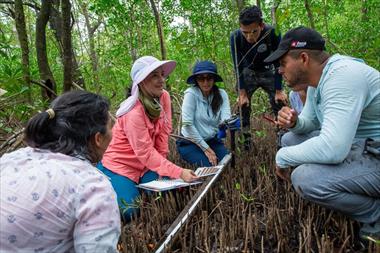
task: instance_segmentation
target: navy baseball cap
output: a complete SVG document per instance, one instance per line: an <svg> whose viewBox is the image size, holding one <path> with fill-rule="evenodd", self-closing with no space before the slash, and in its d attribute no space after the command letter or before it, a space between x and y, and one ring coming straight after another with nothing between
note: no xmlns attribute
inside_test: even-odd
<svg viewBox="0 0 380 253"><path fill-rule="evenodd" d="M321 35L316 31L312 29L302 26L289 30L283 37L276 51L275 51L263 61L267 63L273 62L279 59L283 56L290 50L299 49L321 50L326 50L325 45L325 41Z"/></svg>

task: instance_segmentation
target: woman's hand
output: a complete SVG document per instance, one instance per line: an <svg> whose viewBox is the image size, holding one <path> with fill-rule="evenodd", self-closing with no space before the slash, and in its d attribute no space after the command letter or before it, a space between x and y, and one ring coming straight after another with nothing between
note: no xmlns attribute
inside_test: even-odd
<svg viewBox="0 0 380 253"><path fill-rule="evenodd" d="M186 182L191 182L196 180L199 179L194 172L194 171L187 169L183 169L181 174L180 177L180 178Z"/></svg>
<svg viewBox="0 0 380 253"><path fill-rule="evenodd" d="M208 159L210 163L214 166L218 165L217 164L217 157L214 151L209 147L209 148L204 151L204 152Z"/></svg>
<svg viewBox="0 0 380 253"><path fill-rule="evenodd" d="M298 116L297 112L293 109L289 108L291 107L284 106L278 113L277 122L278 125L283 128L290 128L294 127L297 121L298 117Z"/></svg>

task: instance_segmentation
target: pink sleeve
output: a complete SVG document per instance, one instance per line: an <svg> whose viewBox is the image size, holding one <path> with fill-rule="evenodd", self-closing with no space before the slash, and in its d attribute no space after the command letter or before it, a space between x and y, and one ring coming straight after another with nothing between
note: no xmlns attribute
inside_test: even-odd
<svg viewBox="0 0 380 253"><path fill-rule="evenodd" d="M171 133L172 129L172 124L171 105L171 101L170 96L167 91L164 91L161 97L160 101L163 108L162 119L162 131L156 136L155 143L155 147L160 154L164 157L166 158L168 154L169 150L169 134Z"/></svg>
<svg viewBox="0 0 380 253"><path fill-rule="evenodd" d="M135 154L137 159L147 168L158 173L161 176L167 176L173 178L179 178L182 172L182 168L174 164L161 155L154 147L152 138L150 137L148 128L146 123L147 117L144 112L143 108L131 111L126 118L126 122L124 130L126 135L133 150Z"/></svg>

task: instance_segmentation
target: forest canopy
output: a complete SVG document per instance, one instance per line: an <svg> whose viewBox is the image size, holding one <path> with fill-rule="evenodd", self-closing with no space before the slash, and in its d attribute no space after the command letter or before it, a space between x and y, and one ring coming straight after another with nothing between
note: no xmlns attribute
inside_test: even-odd
<svg viewBox="0 0 380 253"><path fill-rule="evenodd" d="M187 87L185 80L191 71L192 64L199 59L210 59L216 62L220 73L225 81L222 85L229 91L232 98L236 96L234 91L235 81L229 47L229 34L238 27L238 12L245 6L255 4L260 6L263 11L264 21L275 26L278 33L284 34L288 29L301 25L316 28L326 39L329 53L345 54L364 59L368 64L378 69L380 65L380 45L379 26L380 1L376 0L353 1L349 0L332 0L328 1L314 0L276 0L272 1L216 0L211 1L195 0L75 0L9 1L0 1L0 87L8 91L7 95L16 98L9 101L0 103L2 116L9 116L10 109L21 121L25 121L32 112L45 106L47 101L53 97L53 93L59 94L76 86L105 95L112 99L112 105L115 109L125 96L125 90L130 84L129 72L133 61L142 55L152 55L158 58L177 60L178 66L167 82L168 88L175 94L180 94ZM52 89L45 89L46 85Z"/></svg>

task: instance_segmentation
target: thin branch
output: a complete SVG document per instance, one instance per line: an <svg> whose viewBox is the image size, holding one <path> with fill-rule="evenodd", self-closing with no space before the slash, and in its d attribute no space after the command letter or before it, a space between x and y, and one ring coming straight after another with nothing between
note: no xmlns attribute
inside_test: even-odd
<svg viewBox="0 0 380 253"><path fill-rule="evenodd" d="M31 80L31 84L32 83L36 84L52 93L53 95L58 96L54 91L43 83L41 82L39 82L35 80Z"/></svg>
<svg viewBox="0 0 380 253"><path fill-rule="evenodd" d="M40 8L35 2L34 4L27 2L25 2L22 4L30 7L34 9L39 11L40 9ZM10 1L0 0L0 4L15 4L15 2L14 1Z"/></svg>
<svg viewBox="0 0 380 253"><path fill-rule="evenodd" d="M15 17L16 17L13 9L9 8L8 9L9 13L12 18L15 19Z"/></svg>
<svg viewBox="0 0 380 253"><path fill-rule="evenodd" d="M0 152L5 146L9 145L9 146L13 144L17 139L19 135L23 133L24 129L23 127L22 129L17 132L8 138L0 147Z"/></svg>
<svg viewBox="0 0 380 253"><path fill-rule="evenodd" d="M348 53L346 52L336 44L331 41L330 39L326 38L326 41L337 50L339 50L337 51L345 55L348 55Z"/></svg>
<svg viewBox="0 0 380 253"><path fill-rule="evenodd" d="M73 13L72 11L70 15L71 17L71 21L70 30L73 30L74 25L76 21L75 22L75 18Z"/></svg>
<svg viewBox="0 0 380 253"><path fill-rule="evenodd" d="M6 9L0 9L0 13L1 13L6 16L10 16L9 17L14 19L15 18L11 16L11 13L7 12ZM0 31L4 34L3 30Z"/></svg>
<svg viewBox="0 0 380 253"><path fill-rule="evenodd" d="M85 89L76 83L74 82L72 82L72 86L73 86L79 90L85 90Z"/></svg>
<svg viewBox="0 0 380 253"><path fill-rule="evenodd" d="M102 20L98 20L97 23L93 24L93 25L90 30L90 33L93 35L98 28L103 22Z"/></svg>

